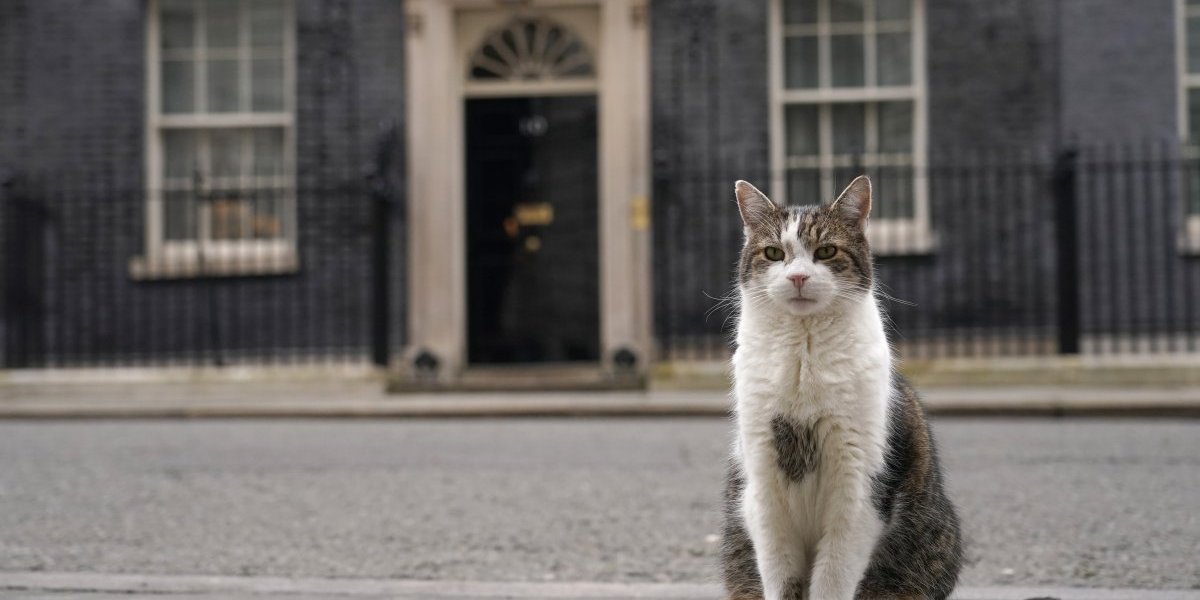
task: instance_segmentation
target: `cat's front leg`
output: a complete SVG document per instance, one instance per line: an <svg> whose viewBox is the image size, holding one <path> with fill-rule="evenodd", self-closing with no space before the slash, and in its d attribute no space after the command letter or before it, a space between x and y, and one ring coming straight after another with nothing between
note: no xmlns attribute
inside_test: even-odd
<svg viewBox="0 0 1200 600"><path fill-rule="evenodd" d="M806 560L802 546L795 541L795 528L786 509L786 502L782 496L785 488L761 481L757 486L750 477L743 502L743 517L755 551L755 557L763 587L765 600L802 600L804 584L801 580Z"/></svg>
<svg viewBox="0 0 1200 600"><path fill-rule="evenodd" d="M807 569L808 559L803 544L799 542L797 527L788 506L788 483L776 466L772 448L764 442L769 434L765 431L754 431L743 437L744 460L746 487L742 502L742 516L754 548L756 561L766 600L803 600L806 585L802 578Z"/></svg>
<svg viewBox="0 0 1200 600"><path fill-rule="evenodd" d="M882 524L871 503L869 478L861 460L853 450L841 457L823 499L823 533L817 545L813 567L810 598L824 600L852 600L882 531Z"/></svg>

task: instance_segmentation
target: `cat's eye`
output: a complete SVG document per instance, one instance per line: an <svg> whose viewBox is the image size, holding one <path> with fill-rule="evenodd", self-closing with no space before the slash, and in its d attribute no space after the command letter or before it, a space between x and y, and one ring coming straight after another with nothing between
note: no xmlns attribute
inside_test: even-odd
<svg viewBox="0 0 1200 600"><path fill-rule="evenodd" d="M784 256L784 252L781 248L777 247L766 247L763 252L765 257L770 260L775 261L783 260Z"/></svg>
<svg viewBox="0 0 1200 600"><path fill-rule="evenodd" d="M818 247L814 254L815 258L819 260L826 260L831 258L837 254L837 247L830 245Z"/></svg>

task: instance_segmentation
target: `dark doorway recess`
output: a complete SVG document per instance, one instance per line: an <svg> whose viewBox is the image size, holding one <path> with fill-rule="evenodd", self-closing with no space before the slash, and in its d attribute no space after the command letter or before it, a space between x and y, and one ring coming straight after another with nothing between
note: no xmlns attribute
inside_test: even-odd
<svg viewBox="0 0 1200 600"><path fill-rule="evenodd" d="M468 296L468 360L475 364L597 361L599 357L599 296L597 196L597 104L595 95L470 99L466 101L467 282Z"/></svg>

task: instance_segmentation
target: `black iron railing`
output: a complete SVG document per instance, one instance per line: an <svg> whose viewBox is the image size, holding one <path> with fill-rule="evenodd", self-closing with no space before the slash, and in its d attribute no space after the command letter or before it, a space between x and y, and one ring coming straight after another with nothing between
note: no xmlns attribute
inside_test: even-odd
<svg viewBox="0 0 1200 600"><path fill-rule="evenodd" d="M893 342L903 355L916 358L1093 353L1187 353L1200 349L1200 162L1185 157L1176 145L1078 147L1055 152L958 151L932 154L928 165L911 169L907 178L891 172L876 180L876 218L872 221L879 291L892 325ZM732 182L739 177L777 190L793 175L751 166L722 165L720 169L660 168L656 173L656 329L664 356L675 359L726 357L732 345L732 307L718 299L731 295L734 263L743 237L732 197ZM917 222L887 219L885 207L896 195L906 196L915 189ZM849 166L844 174L874 169Z"/></svg>
<svg viewBox="0 0 1200 600"><path fill-rule="evenodd" d="M402 226L394 217L402 204L401 185L383 177L323 175L317 182L300 178L286 189L196 187L185 194L167 195L105 180L72 181L60 176L6 176L0 193L0 366L14 368L301 363L386 363L403 343L405 304ZM891 321L894 344L904 356L918 358L1117 353L1192 353L1200 351L1200 163L1174 146L1102 146L1051 152L952 152L932 154L927 166L876 173L876 217L872 222L880 296ZM790 174L769 172L760 165L658 165L654 191L654 331L664 360L721 359L729 354L734 320L728 303L742 232L732 195L732 181L744 177L772 193ZM898 188L912 207L888 212ZM830 176L872 169L847 166Z"/></svg>
<svg viewBox="0 0 1200 600"><path fill-rule="evenodd" d="M8 188L0 206L4 240L2 365L6 368L213 365L323 362L386 362L390 350L388 312L390 274L388 232L393 191L383 182L370 183L359 176L319 185L300 184L284 189L209 187L171 194L113 185L103 181L80 184L42 179L20 181Z"/></svg>

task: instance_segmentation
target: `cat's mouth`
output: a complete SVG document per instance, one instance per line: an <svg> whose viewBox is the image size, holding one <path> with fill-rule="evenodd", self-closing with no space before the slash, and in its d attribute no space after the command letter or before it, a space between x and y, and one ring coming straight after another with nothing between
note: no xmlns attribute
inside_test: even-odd
<svg viewBox="0 0 1200 600"><path fill-rule="evenodd" d="M801 296L794 296L788 300L789 303L794 305L801 306L808 306L816 303L817 300Z"/></svg>

